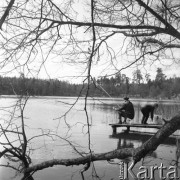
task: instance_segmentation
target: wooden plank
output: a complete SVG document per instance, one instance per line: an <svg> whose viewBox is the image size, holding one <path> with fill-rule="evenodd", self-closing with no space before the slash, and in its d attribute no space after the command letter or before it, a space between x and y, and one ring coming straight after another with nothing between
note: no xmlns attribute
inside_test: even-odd
<svg viewBox="0 0 180 180"><path fill-rule="evenodd" d="M156 124L122 124L116 123L118 124L108 124L112 127L113 131L113 134L116 134L117 130L117 127L126 127L127 128L126 133L129 133L130 132L130 128L134 128L132 127L139 128L152 128L159 129L163 126L162 125Z"/></svg>
<svg viewBox="0 0 180 180"><path fill-rule="evenodd" d="M139 128L152 128L159 129L164 125L154 124L121 124L118 123L114 124L108 124L112 127L113 131L113 134L116 134L118 126L119 127L126 127L127 128L126 132L129 133L130 132L130 128L134 128L132 127ZM179 128L176 130L180 130L180 126Z"/></svg>
<svg viewBox="0 0 180 180"><path fill-rule="evenodd" d="M126 128L130 127L128 128L133 127L148 128L155 128L159 129L163 126L162 125L154 124L120 124L116 123L118 124L109 124L110 126L115 127L128 127Z"/></svg>

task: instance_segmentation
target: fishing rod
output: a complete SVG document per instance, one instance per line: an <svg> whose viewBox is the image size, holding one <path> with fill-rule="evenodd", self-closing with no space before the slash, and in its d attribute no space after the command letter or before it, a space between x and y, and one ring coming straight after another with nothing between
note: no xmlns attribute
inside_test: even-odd
<svg viewBox="0 0 180 180"><path fill-rule="evenodd" d="M116 100L104 89L101 85L96 82L96 87L98 85L109 97L113 99L114 102ZM115 103L118 107L120 107L119 104ZM115 109L114 106L113 109Z"/></svg>

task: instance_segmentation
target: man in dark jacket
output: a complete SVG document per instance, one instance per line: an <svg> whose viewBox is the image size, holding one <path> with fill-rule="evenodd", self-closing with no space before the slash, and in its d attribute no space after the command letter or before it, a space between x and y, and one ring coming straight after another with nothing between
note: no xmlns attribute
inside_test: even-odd
<svg viewBox="0 0 180 180"><path fill-rule="evenodd" d="M150 104L148 104L142 107L141 110L141 111L143 115L141 123L143 124L147 124L147 120L148 120L150 114L151 114L151 118L153 122L154 112L154 110L158 108L158 104L156 103L152 105Z"/></svg>
<svg viewBox="0 0 180 180"><path fill-rule="evenodd" d="M115 109L118 111L119 115L119 123L122 124L122 116L123 118L124 116L124 121L123 123L126 123L127 118L132 119L134 118L134 107L132 103L132 101L131 103L128 97L125 97L124 99L124 103L122 107L120 108Z"/></svg>

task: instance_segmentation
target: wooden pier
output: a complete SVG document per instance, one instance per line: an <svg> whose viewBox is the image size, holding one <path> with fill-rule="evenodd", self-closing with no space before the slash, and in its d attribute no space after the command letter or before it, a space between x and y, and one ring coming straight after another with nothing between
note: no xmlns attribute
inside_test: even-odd
<svg viewBox="0 0 180 180"><path fill-rule="evenodd" d="M162 125L156 124L120 124L116 123L118 124L108 124L112 127L113 131L113 134L116 134L117 130L116 131L117 127L126 127L127 128L126 132L129 132L131 127L134 128L132 127L141 128L154 128L159 129L163 126Z"/></svg>

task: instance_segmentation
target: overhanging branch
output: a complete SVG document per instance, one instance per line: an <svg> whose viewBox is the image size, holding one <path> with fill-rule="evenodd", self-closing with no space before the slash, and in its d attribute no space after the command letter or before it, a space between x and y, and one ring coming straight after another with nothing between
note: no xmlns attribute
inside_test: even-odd
<svg viewBox="0 0 180 180"><path fill-rule="evenodd" d="M180 48L180 45L176 44L167 43L163 43L163 42L156 39L151 38L147 38L141 41L142 44L146 43L157 44L165 48Z"/></svg>
<svg viewBox="0 0 180 180"><path fill-rule="evenodd" d="M15 1L16 0L11 0L8 5L3 15L0 20L0 29L2 29L2 26L7 16L8 16L11 9Z"/></svg>
<svg viewBox="0 0 180 180"><path fill-rule="evenodd" d="M83 157L76 158L70 159L55 159L43 162L32 166L24 170L28 173L40 170L57 165L71 166L74 165L80 165L88 163L94 161L108 160L116 158L120 159L124 159L129 157L136 163L139 161L149 153L153 151L167 138L179 128L180 124L180 113L177 114L177 115L173 117L170 121L163 126L160 130L141 146L137 148L126 148L114 150L106 153L93 154Z"/></svg>
<svg viewBox="0 0 180 180"><path fill-rule="evenodd" d="M166 31L167 29L167 34L169 34L173 36L178 38L179 40L180 38L180 34L167 20L162 17L149 6L146 4L141 0L136 0L140 6L144 7L147 11L148 11L155 17L164 24Z"/></svg>

